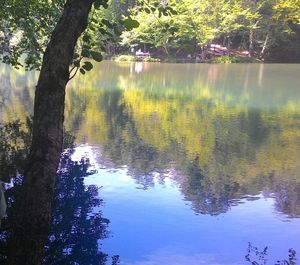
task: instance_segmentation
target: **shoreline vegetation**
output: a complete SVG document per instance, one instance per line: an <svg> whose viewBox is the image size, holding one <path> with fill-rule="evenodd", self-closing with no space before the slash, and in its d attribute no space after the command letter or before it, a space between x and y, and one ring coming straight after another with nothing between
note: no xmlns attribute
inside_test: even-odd
<svg viewBox="0 0 300 265"><path fill-rule="evenodd" d="M173 57L161 58L149 56L145 57L140 57L130 54L123 54L119 55L113 56L109 58L109 57L106 59L118 62L150 62L173 63L209 63L218 64L241 63L264 63L264 61L254 57L242 57L230 55L226 55L218 57L216 57L208 59L202 59L198 57L194 58L181 58Z"/></svg>

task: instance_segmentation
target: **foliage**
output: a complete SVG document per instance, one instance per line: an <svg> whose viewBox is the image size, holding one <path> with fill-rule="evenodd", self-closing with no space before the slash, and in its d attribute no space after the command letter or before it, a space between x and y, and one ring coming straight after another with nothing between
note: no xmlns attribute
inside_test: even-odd
<svg viewBox="0 0 300 265"><path fill-rule="evenodd" d="M39 69L41 65L41 57L50 39L50 35L62 12L64 0L46 1L35 0L30 2L23 0L14 1L10 0L4 0L3 11L0 16L0 27L4 30L0 37L0 60L16 67L24 66L28 69ZM134 6L144 8L146 1L123 1L95 0L93 9L90 15L88 27L80 39L76 47L72 64L70 67L70 80L79 72L83 74L93 69L93 61L99 62L103 60L104 53L110 54L113 45L118 41L121 33L139 27L140 23L130 14L129 9ZM174 10L170 7L157 3L153 12L161 12L166 15Z"/></svg>
<svg viewBox="0 0 300 265"><path fill-rule="evenodd" d="M237 57L233 56L219 56L221 57L216 57L211 61L214 63L220 63L225 64L230 63L234 63L238 62L238 61Z"/></svg>
<svg viewBox="0 0 300 265"><path fill-rule="evenodd" d="M299 45L294 45L297 41L293 35L299 36L299 11L300 5L299 1L261 0L262 1L244 0L237 0L233 1L223 0L218 2L206 1L194 1L188 0L178 1L172 0L167 2L176 10L167 17L158 14L152 13L147 10L136 7L131 10L133 17L140 22L140 27L134 29L130 32L124 32L121 36L122 40L121 44L130 47L142 47L144 43L153 54L164 54L160 56L175 57L191 54L196 57L200 55L203 61L207 56L207 48L210 43L216 43L235 48L249 50L251 54L264 59L268 59L275 58L276 61L283 61L284 56L289 57L289 60L293 60L291 54L298 53ZM275 50L271 47L281 47ZM149 1L150 5L156 1ZM281 39L287 39L282 43ZM291 47L288 51L285 47ZM300 59L297 56L294 60ZM277 55L279 52L282 56Z"/></svg>
<svg viewBox="0 0 300 265"><path fill-rule="evenodd" d="M14 177L19 174L23 174L26 166L31 141L32 133L32 118L27 116L25 124L19 120L15 120L4 124L0 124L0 140L1 144L0 147L0 180L6 182L10 182L10 179ZM73 147L75 138L70 132L64 131L64 139L63 148L69 148Z"/></svg>
<svg viewBox="0 0 300 265"><path fill-rule="evenodd" d="M140 0L106 0L104 1L96 1L90 16L88 28L83 35L77 46L73 64L70 68L71 77L78 72L84 74L92 69L90 60L101 61L105 57L127 53L130 47L144 47L160 57L184 57L188 55L201 56L203 61L207 56L207 46L211 43L218 43L230 47L250 50L253 56L272 61L295 61L300 60L299 50L300 20L300 1L266 0L236 0L232 1L224 0L217 2L199 0L195 1L187 0L177 1L173 0L163 1L152 0L148 1ZM0 17L0 26L3 30L0 34L0 59L4 62L19 67L23 65L28 69L39 68L41 63L41 56L49 40L50 35L61 13L63 6L64 0L46 1L32 0L29 5L25 0L12 1L5 0Z"/></svg>
<svg viewBox="0 0 300 265"><path fill-rule="evenodd" d="M29 153L29 148L31 140L31 134L32 122L28 117L26 125L20 123L20 121L18 120L4 124L0 126L0 143L1 141L0 150L0 180L4 181L9 182L11 177L13 177L18 173L23 172L26 162L26 158Z"/></svg>
<svg viewBox="0 0 300 265"><path fill-rule="evenodd" d="M289 23L300 24L300 1L298 0L279 0L275 5L274 7L275 13L274 17L278 20L284 21L284 23Z"/></svg>
<svg viewBox="0 0 300 265"><path fill-rule="evenodd" d="M256 62L256 59L252 57L247 57L229 56L219 56L221 57L216 57L211 60L212 63L219 63L223 64L234 63L251 63Z"/></svg>
<svg viewBox="0 0 300 265"><path fill-rule="evenodd" d="M130 61L135 61L135 57L132 55L121 55L116 57L113 59L116 61L122 62L123 61L132 62Z"/></svg>
<svg viewBox="0 0 300 265"><path fill-rule="evenodd" d="M148 56L150 57L140 58L136 58L136 61L140 61L141 58L141 61L146 62L160 62L160 59L159 58L155 58Z"/></svg>
<svg viewBox="0 0 300 265"><path fill-rule="evenodd" d="M129 62L135 62L133 61L140 62L160 62L160 59L158 58L154 58L149 56L149 57L142 58L136 57L132 55L122 55L114 57L114 60L118 62L126 61Z"/></svg>
<svg viewBox="0 0 300 265"><path fill-rule="evenodd" d="M253 265L266 265L268 260L268 247L265 247L262 251L260 250L249 242L248 244L247 255L245 256L245 260ZM296 265L297 258L296 257L296 252L294 249L290 248L288 251L288 259L276 261L275 265Z"/></svg>
<svg viewBox="0 0 300 265"><path fill-rule="evenodd" d="M12 65L16 67L23 65L28 69L40 68L42 53L49 41L49 37L62 11L64 0L44 1L34 0L29 2L25 0L12 1L8 0L4 0L1 5L0 26L2 29L3 34L0 38L0 59L4 62Z"/></svg>
<svg viewBox="0 0 300 265"><path fill-rule="evenodd" d="M52 217L52 223L46 247L46 254L44 264L82 264L86 263L91 264L106 264L107 254L103 253L99 250L98 240L108 237L107 227L110 221L103 217L101 211L94 212L95 207L99 208L102 204L102 200L98 198L98 188L95 186L84 186L84 177L88 176L89 161L84 158L80 161L76 162L71 160L72 150L68 150L62 156L56 185Z"/></svg>
<svg viewBox="0 0 300 265"><path fill-rule="evenodd" d="M99 251L100 241L109 236L108 228L109 220L103 217L99 209L103 202L98 195L98 188L92 185L88 186L84 185L84 177L88 177L89 161L84 158L80 161L75 162L71 160L73 149L67 149L62 156L60 168L58 174L53 203L52 221L48 237L48 241L45 247L46 253L42 264L48 265L61 264L118 264L119 260L119 256L113 256L111 263L108 260L108 254ZM5 219L0 231L0 260L1 264L6 264L7 250L7 238L14 226L17 214L15 200L22 195L22 176L13 179L14 187L7 190L6 194L9 204L8 215ZM94 212L95 207L97 207L97 212Z"/></svg>

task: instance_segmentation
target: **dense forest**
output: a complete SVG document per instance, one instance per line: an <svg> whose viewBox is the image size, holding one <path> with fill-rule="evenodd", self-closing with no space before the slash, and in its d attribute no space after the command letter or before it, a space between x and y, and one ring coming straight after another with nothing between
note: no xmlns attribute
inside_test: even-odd
<svg viewBox="0 0 300 265"><path fill-rule="evenodd" d="M101 60L102 56L109 58L122 54L129 54L134 55L138 52L146 53L154 57L167 61L179 59L188 59L200 62L211 60L218 62L230 61L235 62L243 61L250 62L256 59L267 62L300 62L300 0L221 0L217 2L205 0L149 0L145 1L129 0L109 0L106 5L95 11L90 16L89 25L78 46L84 57L92 57L97 60ZM29 10L22 5L18 7L12 6L6 10L13 15L10 20L7 12L2 12L0 19L2 30L0 34L0 52L2 61L18 65L18 58L25 54L25 65L35 68L39 66L41 59L41 52L47 44L49 35L52 30L63 7L63 1L55 1L53 2L28 6ZM101 51L102 55L94 53L89 55L85 50L92 50ZM82 70L89 70L90 65L86 65Z"/></svg>
<svg viewBox="0 0 300 265"><path fill-rule="evenodd" d="M105 16L111 21L118 21L120 14L129 12L141 25L129 32L124 32L117 40L115 44L111 43L106 49L106 53L126 53L131 48L140 49L145 52L150 52L161 57L195 57L203 60L210 57L211 48L224 47L220 51L222 55L235 55L247 57L254 57L271 62L298 62L300 58L300 26L300 1L266 0L223 0L219 1L187 0L162 0L163 4L171 6L172 10L167 15L165 11L154 9L159 5L159 1L150 0L145 7L135 6L135 0L111 0L109 8L105 12ZM125 12L117 12L123 8Z"/></svg>

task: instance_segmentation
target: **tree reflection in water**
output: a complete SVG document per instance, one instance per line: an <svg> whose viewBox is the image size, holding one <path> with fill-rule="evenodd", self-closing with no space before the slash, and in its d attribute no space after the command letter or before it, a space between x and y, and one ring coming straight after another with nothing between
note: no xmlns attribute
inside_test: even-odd
<svg viewBox="0 0 300 265"><path fill-rule="evenodd" d="M197 100L188 99L182 100L181 95L171 89L168 93L148 91L138 87L134 89L101 89L91 89L86 95L84 108L73 110L79 113L92 113L93 115L83 116L79 124L72 124L72 119L68 119L68 126L73 131L76 127L79 138L84 136L84 140L101 146L101 154L105 161L110 161L115 169L126 165L129 174L143 190L153 187L158 176L160 181L164 182L164 176L168 175L177 183L182 194L186 200L191 202L192 208L197 214L205 214L216 215L227 212L231 207L237 205L243 200L257 200L261 195L267 198L274 198L276 210L292 218L300 216L299 204L299 179L297 174L300 165L298 156L300 131L294 124L298 124L298 114L289 115L288 123L281 120L281 116L290 110L269 112L254 108L249 109L224 107L220 113L220 105L208 102L201 98ZM69 96L72 106L80 106L80 100L76 96L77 90L71 90ZM100 124L104 125L100 129L96 126ZM281 129L276 128L280 125Z"/></svg>
<svg viewBox="0 0 300 265"><path fill-rule="evenodd" d="M119 256L113 256L111 262L108 261L108 255L100 251L100 247L99 240L106 238L109 234L107 228L108 228L109 220L103 217L99 207L103 202L98 196L98 188L92 185L88 186L84 186L84 178L93 172L88 171L90 165L88 159L81 159L81 161L72 161L73 148L69 148L62 154L60 166L58 173L55 194L53 203L52 220L50 231L46 231L48 234L48 242L45 248L45 252L44 264L48 265L87 264L97 265L110 263L114 265L119 263ZM15 169L22 173L25 164L24 160L26 156L26 145L29 131L19 129L21 124L17 121L14 123L4 126L5 130L1 134L1 142L7 144L5 148L0 149L0 162L1 169L8 169L2 172L1 179L5 179L4 174L11 175ZM9 250L7 243L13 229L16 229L15 222L18 217L17 202L22 199L22 176L20 175L13 179L14 188L7 189L6 194L8 205L7 215L1 227L0 234L0 263L5 264ZM66 134L66 143L69 147L72 142L72 135ZM9 140L7 136L11 137Z"/></svg>
<svg viewBox="0 0 300 265"><path fill-rule="evenodd" d="M249 242L248 245L247 253L245 257L245 260L249 263L253 265L267 265L268 263L268 247L266 247L262 250L260 250ZM277 260L275 264L273 265L296 265L297 263L296 252L294 249L290 248L288 252L288 258L283 260Z"/></svg>
<svg viewBox="0 0 300 265"><path fill-rule="evenodd" d="M101 212L95 212L93 208L101 205L102 201L98 197L98 188L95 186L84 186L84 177L88 175L89 161L83 159L79 162L75 162L71 160L71 150L64 152L62 157L56 187L53 209L51 229L49 235L49 241L46 247L46 251L45 264L105 264L107 260L107 254L99 251L98 240L102 239L108 236L107 227L109 220L102 217Z"/></svg>

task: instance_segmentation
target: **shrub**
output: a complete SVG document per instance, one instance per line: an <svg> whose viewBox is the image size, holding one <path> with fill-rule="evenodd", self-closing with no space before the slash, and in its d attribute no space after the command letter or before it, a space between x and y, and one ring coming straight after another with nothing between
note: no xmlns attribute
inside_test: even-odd
<svg viewBox="0 0 300 265"><path fill-rule="evenodd" d="M132 55L121 55L116 57L115 56L114 60L120 62L134 62L132 61L141 62L160 62L160 59L151 57L147 57L143 58L139 57L136 57Z"/></svg>
<svg viewBox="0 0 300 265"><path fill-rule="evenodd" d="M237 61L237 57L233 56L227 56L229 55L225 56L216 57L212 59L212 63L227 64L232 63L236 63Z"/></svg>
<svg viewBox="0 0 300 265"><path fill-rule="evenodd" d="M231 63L253 63L257 61L257 59L253 57L247 57L231 56L227 56L229 55L225 56L217 57L213 58L211 62L214 63L226 64Z"/></svg>
<svg viewBox="0 0 300 265"><path fill-rule="evenodd" d="M113 60L117 61L122 62L120 61L127 62L125 61L130 62L135 61L135 57L132 55L122 55L118 56Z"/></svg>

